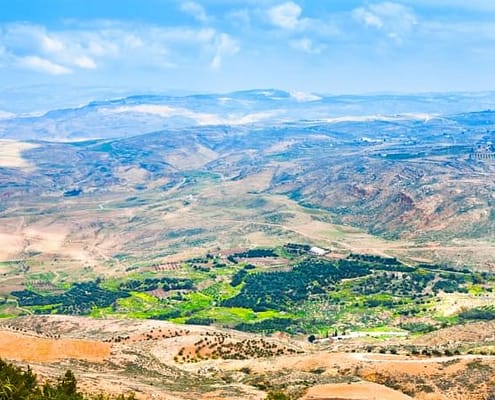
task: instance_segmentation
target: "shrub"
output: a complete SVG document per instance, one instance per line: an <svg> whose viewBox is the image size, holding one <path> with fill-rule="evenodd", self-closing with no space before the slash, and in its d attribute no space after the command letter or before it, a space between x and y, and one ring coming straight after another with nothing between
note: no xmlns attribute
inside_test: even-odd
<svg viewBox="0 0 495 400"><path fill-rule="evenodd" d="M280 391L270 391L272 392L268 392L268 394L265 400L290 400L290 397L284 393Z"/></svg>

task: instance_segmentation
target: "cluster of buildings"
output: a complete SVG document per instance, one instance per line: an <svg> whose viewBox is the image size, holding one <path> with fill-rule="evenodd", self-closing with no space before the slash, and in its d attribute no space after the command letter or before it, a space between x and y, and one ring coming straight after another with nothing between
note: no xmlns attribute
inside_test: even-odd
<svg viewBox="0 0 495 400"><path fill-rule="evenodd" d="M470 155L470 159L481 160L488 160L495 159L495 146L491 143L493 142L485 142L487 143L480 144L475 147Z"/></svg>

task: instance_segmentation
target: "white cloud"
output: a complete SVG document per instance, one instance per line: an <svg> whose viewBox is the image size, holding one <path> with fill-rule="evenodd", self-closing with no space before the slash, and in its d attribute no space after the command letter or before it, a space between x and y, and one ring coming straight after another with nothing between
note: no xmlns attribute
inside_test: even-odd
<svg viewBox="0 0 495 400"><path fill-rule="evenodd" d="M64 44L59 40L55 38L53 38L45 34L40 32L39 40L40 40L43 50L47 52L54 53L63 51L65 48Z"/></svg>
<svg viewBox="0 0 495 400"><path fill-rule="evenodd" d="M85 46L89 54L94 56L103 57L111 55L117 55L119 51L119 47L116 43L112 43L105 40L98 34L93 34L88 40Z"/></svg>
<svg viewBox="0 0 495 400"><path fill-rule="evenodd" d="M383 27L383 22L381 18L377 15L370 11L364 8L359 8L354 11L354 17L358 20L362 22L368 27L374 27L380 29Z"/></svg>
<svg viewBox="0 0 495 400"><path fill-rule="evenodd" d="M391 39L397 43L400 44L405 37L409 34L418 22L417 18L413 10L408 7L398 3L390 2L383 2L381 3L371 4L366 7L360 7L354 10L352 14L355 20L367 27L376 29L383 32Z"/></svg>
<svg viewBox="0 0 495 400"><path fill-rule="evenodd" d="M288 37L288 45L294 49L309 54L321 54L327 46L327 43L329 39L341 36L341 32L336 23L336 18L329 15L317 17L319 18L302 17L303 10L301 6L291 0L274 6L265 10L265 16L267 15L269 20L272 25L282 30L284 34Z"/></svg>
<svg viewBox="0 0 495 400"><path fill-rule="evenodd" d="M179 26L173 27L113 21L90 21L83 24L76 21L67 23L63 29L49 30L43 26L34 24L0 24L0 64L1 68L23 66L50 74L61 74L86 70L93 70L106 66L122 65L131 68L149 67L163 69L194 63L215 69L219 68L226 57L236 54L239 50L238 40L229 35L209 27L199 28L188 26Z"/></svg>
<svg viewBox="0 0 495 400"><path fill-rule="evenodd" d="M319 54L324 50L324 46L322 45L315 45L315 43L310 38L304 37L305 38L291 40L289 43L291 47L297 50L305 52L309 54Z"/></svg>
<svg viewBox="0 0 495 400"><path fill-rule="evenodd" d="M0 42L0 67L2 67L6 63L8 62L8 58L10 58L10 56L5 46Z"/></svg>
<svg viewBox="0 0 495 400"><path fill-rule="evenodd" d="M74 64L79 67L85 69L95 69L97 66L95 62L92 58L85 56L78 56L80 57L76 57L73 61Z"/></svg>
<svg viewBox="0 0 495 400"><path fill-rule="evenodd" d="M36 56L27 56L19 59L19 64L24 67L53 75L59 75L70 74L72 71L68 68L58 64L54 63L49 60Z"/></svg>
<svg viewBox="0 0 495 400"><path fill-rule="evenodd" d="M9 24L0 31L0 44L14 65L20 65L55 75L71 73L74 68L92 69L96 68L96 63L90 56L90 51L85 44L86 38L82 37L80 32L70 32L62 31L48 32L45 27L39 25L29 24Z"/></svg>
<svg viewBox="0 0 495 400"><path fill-rule="evenodd" d="M0 120L4 119L8 119L15 118L16 114L9 112L1 110L0 111Z"/></svg>
<svg viewBox="0 0 495 400"><path fill-rule="evenodd" d="M129 34L125 36L124 41L125 45L130 49L136 49L145 46L145 44L143 40L139 37L133 34Z"/></svg>
<svg viewBox="0 0 495 400"><path fill-rule="evenodd" d="M300 22L300 17L302 12L302 8L297 4L291 1L272 7L267 12L271 23L276 26L280 28L289 30L293 30L297 28Z"/></svg>
<svg viewBox="0 0 495 400"><path fill-rule="evenodd" d="M222 62L222 58L226 55L233 55L237 53L240 49L238 42L229 35L224 33L223 33L218 36L216 44L216 52L210 64L212 69L216 69L220 68Z"/></svg>
<svg viewBox="0 0 495 400"><path fill-rule="evenodd" d="M192 16L196 19L201 22L207 22L208 18L207 14L203 6L200 4L196 2L192 1L186 1L182 3L181 2L181 7L180 7L182 11Z"/></svg>

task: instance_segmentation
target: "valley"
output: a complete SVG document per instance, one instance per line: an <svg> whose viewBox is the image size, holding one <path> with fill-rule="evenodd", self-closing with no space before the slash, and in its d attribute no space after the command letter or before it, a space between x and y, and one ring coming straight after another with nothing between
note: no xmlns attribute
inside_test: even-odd
<svg viewBox="0 0 495 400"><path fill-rule="evenodd" d="M86 387L117 393L135 391L139 398L188 399L261 399L281 393L289 398L324 399L331 393L343 393L351 399L376 390L377 398L454 399L467 393L472 399L488 399L493 393L495 297L494 177L493 143L495 128L494 111L454 112L446 115L432 114L430 99L416 98L408 114L365 116L361 108L372 109L394 98L325 98L302 104L278 91L270 98L255 91L233 93L225 115L214 114L224 97L184 98L146 96L92 103L81 108L53 111L37 117L10 117L0 122L0 335L0 357L33 367L42 377L57 377L70 367ZM328 109L351 108L357 113L352 117L333 117Z"/></svg>

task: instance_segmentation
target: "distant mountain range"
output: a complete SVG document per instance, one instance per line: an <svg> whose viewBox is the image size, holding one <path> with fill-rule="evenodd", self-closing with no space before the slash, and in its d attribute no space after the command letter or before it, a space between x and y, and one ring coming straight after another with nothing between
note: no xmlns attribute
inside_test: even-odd
<svg viewBox="0 0 495 400"><path fill-rule="evenodd" d="M367 96L353 95L328 96L268 89L242 91L225 94L211 94L180 96L152 95L137 95L113 100L95 101L81 107L52 110L41 115L17 114L0 110L0 138L8 139L54 141L74 141L126 137L167 129L177 129L201 126L237 126L241 125L274 126L287 123L317 121L329 123L373 121L377 120L392 121L400 119L425 120L437 117L489 109L495 109L495 93L464 94L380 95Z"/></svg>

